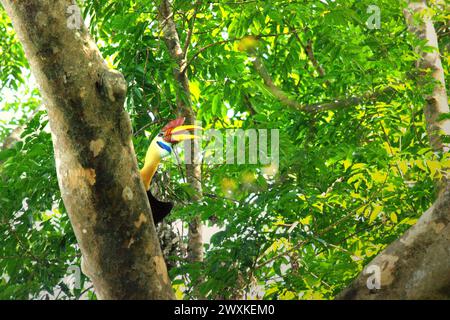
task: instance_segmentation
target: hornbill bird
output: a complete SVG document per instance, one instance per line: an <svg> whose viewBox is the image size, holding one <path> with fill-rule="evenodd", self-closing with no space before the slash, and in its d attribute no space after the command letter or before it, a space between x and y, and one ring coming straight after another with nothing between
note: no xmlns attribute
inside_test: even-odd
<svg viewBox="0 0 450 320"><path fill-rule="evenodd" d="M176 144L182 141L195 139L197 136L188 132L197 129L202 129L201 127L193 125L183 125L186 118L178 118L168 123L152 141L147 151L143 167L140 172L148 197L155 225L163 220L171 211L173 207L173 203L169 202L163 202L156 199L152 194L150 190L150 184L161 160L172 153L172 147Z"/></svg>

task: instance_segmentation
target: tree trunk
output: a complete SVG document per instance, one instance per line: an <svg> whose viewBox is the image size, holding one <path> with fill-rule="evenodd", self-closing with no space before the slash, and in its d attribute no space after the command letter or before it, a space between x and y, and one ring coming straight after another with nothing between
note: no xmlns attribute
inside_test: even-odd
<svg viewBox="0 0 450 320"><path fill-rule="evenodd" d="M438 38L427 5L426 0L409 2L408 7L404 12L409 31L415 34L419 39L426 40L428 46L435 48L434 52L420 52L422 58L417 62L417 66L421 72L430 72L433 79L436 83L432 94L426 97L426 103L424 110L429 138L431 146L435 151L449 151L449 145L443 142L442 135L450 133L450 119L438 121L441 115L449 112L445 81L445 76L438 46ZM421 19L419 24L415 23L414 18L416 13ZM424 76L424 82L427 80Z"/></svg>
<svg viewBox="0 0 450 320"><path fill-rule="evenodd" d="M177 67L173 71L175 79L178 83L179 87L176 94L177 100L178 113L187 119L187 123L195 124L196 118L191 105L191 96L186 68L187 64L186 56L190 37L188 35L184 49L182 49L179 37L173 17L171 6L168 0L162 0L159 9L161 26L164 36L164 40L171 56L177 63ZM190 261L197 262L203 261L203 253L202 224L199 216L195 216L189 224L188 245L188 257ZM186 163L186 171L187 181L191 186L195 190L196 194L193 200L196 201L200 200L202 196L201 173L201 167L199 163L198 147L198 143L195 139L192 143L190 158L192 163Z"/></svg>
<svg viewBox="0 0 450 320"><path fill-rule="evenodd" d="M128 115L123 108L126 91L126 83L121 73L108 68L83 24L75 29L68 24L69 14L77 14L77 9L70 0L34 0L20 1L0 0L10 17L21 41L45 102L51 128L59 187L83 256L83 271L92 281L99 299L172 299L174 296L156 235L149 204L139 174L133 146L131 142L131 127Z"/></svg>
<svg viewBox="0 0 450 320"><path fill-rule="evenodd" d="M401 238L390 245L365 267L363 271L351 285L338 295L337 299L450 299L450 185L445 177L438 187L440 192L436 201L422 216L415 225L408 230ZM423 70L429 70L437 83L431 95L426 97L425 113L429 138L432 148L438 152L448 152L448 146L442 141L442 134L450 135L450 120L439 121L440 115L449 112L448 102L445 87L444 74L439 54L437 36L431 19L425 14L428 8L425 1L418 2L409 2L405 17L410 31L415 33L418 38L427 40L429 46L436 48L432 53L421 52L421 58L416 65ZM373 270L380 270L380 289L368 289L368 283L371 277L376 275ZM421 15L420 24L416 25L413 18L415 11ZM424 72L422 81L426 80Z"/></svg>

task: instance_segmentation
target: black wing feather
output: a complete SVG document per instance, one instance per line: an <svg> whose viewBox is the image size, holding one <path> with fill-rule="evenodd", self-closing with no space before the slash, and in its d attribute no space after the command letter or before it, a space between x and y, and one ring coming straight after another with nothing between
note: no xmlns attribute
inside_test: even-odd
<svg viewBox="0 0 450 320"><path fill-rule="evenodd" d="M171 211L173 207L173 203L169 202L163 202L156 199L148 189L147 194L151 208L153 218L155 225L163 220Z"/></svg>

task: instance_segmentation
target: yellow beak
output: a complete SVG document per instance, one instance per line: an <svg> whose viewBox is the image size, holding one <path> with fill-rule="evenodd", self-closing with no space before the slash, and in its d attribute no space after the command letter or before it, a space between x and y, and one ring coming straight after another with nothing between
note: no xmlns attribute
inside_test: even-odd
<svg viewBox="0 0 450 320"><path fill-rule="evenodd" d="M181 131L196 130L203 130L203 128L199 126L193 125L181 125L183 126L179 126L172 129L171 132L173 134Z"/></svg>
<svg viewBox="0 0 450 320"><path fill-rule="evenodd" d="M195 135L189 134L176 134L178 135L173 135L172 138L173 141L179 142L187 140L192 140L200 137Z"/></svg>
<svg viewBox="0 0 450 320"><path fill-rule="evenodd" d="M179 142L187 140L191 140L194 139L199 138L199 136L192 134L189 133L189 131L202 130L203 130L203 128L199 126L193 125L184 125L173 128L170 132L170 138L172 141Z"/></svg>

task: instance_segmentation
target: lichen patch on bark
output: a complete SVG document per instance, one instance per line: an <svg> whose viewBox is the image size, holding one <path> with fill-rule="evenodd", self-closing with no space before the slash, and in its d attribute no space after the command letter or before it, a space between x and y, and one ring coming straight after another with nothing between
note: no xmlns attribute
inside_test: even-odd
<svg viewBox="0 0 450 320"><path fill-rule="evenodd" d="M445 227L446 225L443 223L432 223L432 227L437 234L441 233L441 232Z"/></svg>
<svg viewBox="0 0 450 320"><path fill-rule="evenodd" d="M388 254L380 256L381 260L377 265L379 265L381 269L381 287L386 286L391 284L395 279L394 272L396 269L396 263L399 259L399 257L397 256L389 255Z"/></svg>
<svg viewBox="0 0 450 320"><path fill-rule="evenodd" d="M81 186L82 184L87 183L92 186L96 183L96 173L94 169L90 168L78 168L76 169L71 169L68 171L67 178L66 182L69 188L76 188Z"/></svg>
<svg viewBox="0 0 450 320"><path fill-rule="evenodd" d="M125 246L129 249L131 246L135 241L135 240L132 236L132 238L130 238L127 245Z"/></svg>
<svg viewBox="0 0 450 320"><path fill-rule="evenodd" d="M138 229L143 225L141 224L147 223L148 220L147 219L146 215L143 213L141 213L138 220L134 222L136 228Z"/></svg>
<svg viewBox="0 0 450 320"><path fill-rule="evenodd" d="M164 259L160 256L154 256L153 258L153 262L155 266L156 272L162 279L165 284L167 284L169 283L169 279L167 273L166 267Z"/></svg>
<svg viewBox="0 0 450 320"><path fill-rule="evenodd" d="M90 142L90 149L92 152L94 157L97 157L103 149L105 145L105 143L103 139L98 139Z"/></svg>
<svg viewBox="0 0 450 320"><path fill-rule="evenodd" d="M129 201L133 200L133 193L130 187L126 186L123 190L122 195L123 199Z"/></svg>
<svg viewBox="0 0 450 320"><path fill-rule="evenodd" d="M84 87L80 88L80 91L79 95L81 99L82 99L86 98L87 94L86 89L87 88Z"/></svg>

